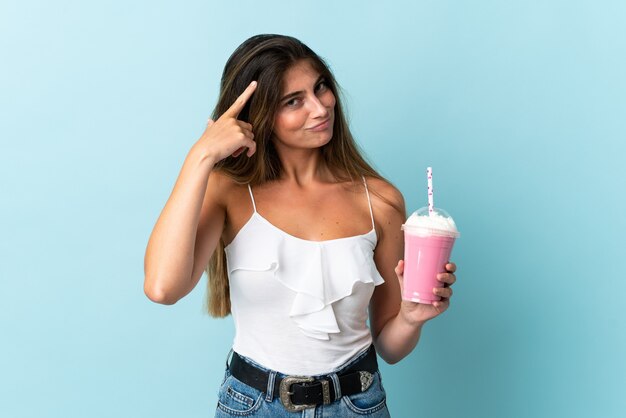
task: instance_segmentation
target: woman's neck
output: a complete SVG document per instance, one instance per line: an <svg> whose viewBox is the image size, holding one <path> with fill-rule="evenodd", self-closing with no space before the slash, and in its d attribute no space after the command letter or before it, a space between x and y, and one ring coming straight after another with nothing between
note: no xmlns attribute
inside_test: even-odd
<svg viewBox="0 0 626 418"><path fill-rule="evenodd" d="M324 161L320 148L314 149L296 149L280 150L278 153L282 168L280 179L281 182L289 183L299 187L305 188L312 184L321 182L326 183L336 181L334 176Z"/></svg>

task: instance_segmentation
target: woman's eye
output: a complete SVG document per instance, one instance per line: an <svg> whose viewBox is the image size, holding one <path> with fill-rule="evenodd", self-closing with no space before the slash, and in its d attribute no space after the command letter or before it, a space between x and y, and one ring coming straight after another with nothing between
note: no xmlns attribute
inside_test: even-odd
<svg viewBox="0 0 626 418"><path fill-rule="evenodd" d="M298 105L299 103L299 99L295 98L286 102L286 106L290 107L294 107Z"/></svg>
<svg viewBox="0 0 626 418"><path fill-rule="evenodd" d="M322 81L315 87L317 87L316 90L318 91L322 91L328 88L326 81Z"/></svg>

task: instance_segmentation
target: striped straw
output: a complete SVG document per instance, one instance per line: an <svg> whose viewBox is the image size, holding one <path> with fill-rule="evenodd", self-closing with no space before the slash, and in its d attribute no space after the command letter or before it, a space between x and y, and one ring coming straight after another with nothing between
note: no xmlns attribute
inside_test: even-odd
<svg viewBox="0 0 626 418"><path fill-rule="evenodd" d="M432 215L434 210L434 206L433 191L434 193L432 182L432 167L428 167L427 169L428 189L428 201L429 215Z"/></svg>

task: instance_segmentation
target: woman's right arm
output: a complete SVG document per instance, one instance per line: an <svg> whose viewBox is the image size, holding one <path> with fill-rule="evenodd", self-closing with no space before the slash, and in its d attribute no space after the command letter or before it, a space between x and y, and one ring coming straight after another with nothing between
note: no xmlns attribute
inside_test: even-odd
<svg viewBox="0 0 626 418"><path fill-rule="evenodd" d="M165 304L173 304L192 290L199 279L193 280L194 261L200 254L196 255L196 237L203 201L208 200L204 212L208 217L210 225L207 235L211 235L209 241L217 241L214 236L219 239L223 226L225 210L218 200L204 198L210 196L209 181L215 161L205 155L194 145L186 158L173 190L154 227L148 242L144 262L145 279L144 284L144 293L154 302ZM211 248L205 244L205 250L213 251L215 247Z"/></svg>
<svg viewBox="0 0 626 418"><path fill-rule="evenodd" d="M144 293L154 302L165 304L173 304L190 292L198 282L216 247L223 230L226 208L220 191L223 187L223 176L213 171L215 163L230 155L238 156L247 148L249 158L256 150L251 125L236 118L256 88L254 81L216 122L210 122L202 136L191 149L186 158L173 190L155 225L148 242L144 262Z"/></svg>

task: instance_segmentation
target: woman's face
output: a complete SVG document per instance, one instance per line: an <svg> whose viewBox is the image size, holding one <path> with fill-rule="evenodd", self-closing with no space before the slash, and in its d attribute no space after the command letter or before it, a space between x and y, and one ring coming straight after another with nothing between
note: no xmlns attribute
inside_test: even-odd
<svg viewBox="0 0 626 418"><path fill-rule="evenodd" d="M308 61L304 60L298 62L286 71L283 81L283 90L274 121L274 140L277 147L303 148L308 149L321 147L330 141L333 132L334 118L335 97L325 80L311 65Z"/></svg>

